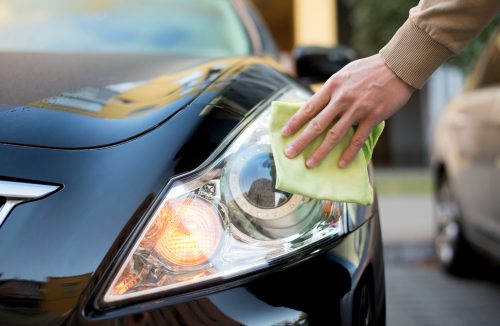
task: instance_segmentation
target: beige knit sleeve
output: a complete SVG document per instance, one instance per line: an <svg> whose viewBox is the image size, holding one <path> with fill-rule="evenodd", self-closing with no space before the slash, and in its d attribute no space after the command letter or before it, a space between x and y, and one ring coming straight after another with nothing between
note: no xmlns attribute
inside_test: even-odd
<svg viewBox="0 0 500 326"><path fill-rule="evenodd" d="M421 88L435 69L450 56L457 53L484 28L487 24L500 10L500 0L421 0L417 6L411 9L407 20L388 43L388 44L379 51L387 66L393 70L400 78L413 87Z"/></svg>

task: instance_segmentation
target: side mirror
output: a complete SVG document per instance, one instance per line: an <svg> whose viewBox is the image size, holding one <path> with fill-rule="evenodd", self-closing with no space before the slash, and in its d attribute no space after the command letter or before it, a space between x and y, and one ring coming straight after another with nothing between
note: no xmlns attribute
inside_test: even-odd
<svg viewBox="0 0 500 326"><path fill-rule="evenodd" d="M309 46L295 48L292 53L295 64L297 76L300 80L308 84L325 82L328 78L350 62L355 59L356 55L354 50L345 46L337 46L332 48Z"/></svg>

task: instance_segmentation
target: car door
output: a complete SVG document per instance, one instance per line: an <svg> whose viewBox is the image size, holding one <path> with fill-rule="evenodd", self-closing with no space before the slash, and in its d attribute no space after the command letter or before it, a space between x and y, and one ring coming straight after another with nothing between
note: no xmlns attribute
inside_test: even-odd
<svg viewBox="0 0 500 326"><path fill-rule="evenodd" d="M462 165L456 179L456 190L466 221L467 230L473 242L494 255L500 256L500 33L497 33L491 40L470 77L464 93L460 99L460 107L455 113L453 118L455 126L456 141L459 146Z"/></svg>

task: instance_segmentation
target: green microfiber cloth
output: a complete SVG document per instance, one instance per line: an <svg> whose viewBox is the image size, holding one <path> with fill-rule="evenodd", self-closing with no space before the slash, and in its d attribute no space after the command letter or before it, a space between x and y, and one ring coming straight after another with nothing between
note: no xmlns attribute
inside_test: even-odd
<svg viewBox="0 0 500 326"><path fill-rule="evenodd" d="M312 169L307 168L305 164L306 160L319 145L325 137L326 131L306 148L303 152L293 159L288 159L284 154L284 150L291 141L296 138L305 127L292 136L286 137L281 136L281 130L285 124L301 106L303 103L291 103L274 101L272 105L270 127L271 143L276 169L276 188L282 191L298 194L311 198L332 200L342 202L351 202L369 206L373 201L373 190L369 182L368 171L367 167L376 143L384 128L384 122L380 123L372 132L362 148L355 158L346 168L340 169L337 165L342 153L347 147L354 132L352 127L341 141L327 156L322 162Z"/></svg>

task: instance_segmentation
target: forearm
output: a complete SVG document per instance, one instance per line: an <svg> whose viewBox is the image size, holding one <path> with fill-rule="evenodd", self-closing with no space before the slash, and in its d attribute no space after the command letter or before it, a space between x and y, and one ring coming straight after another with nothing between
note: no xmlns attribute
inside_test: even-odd
<svg viewBox="0 0 500 326"><path fill-rule="evenodd" d="M380 53L386 65L394 71L398 77L413 87L420 88L436 68L449 57L459 52L471 39L475 37L500 10L500 0L421 0L418 5L410 10L409 18L393 37L385 47L381 49Z"/></svg>

